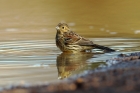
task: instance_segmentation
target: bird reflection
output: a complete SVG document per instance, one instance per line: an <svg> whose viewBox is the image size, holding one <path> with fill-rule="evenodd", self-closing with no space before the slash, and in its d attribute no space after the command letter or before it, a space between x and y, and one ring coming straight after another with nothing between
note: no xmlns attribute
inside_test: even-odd
<svg viewBox="0 0 140 93"><path fill-rule="evenodd" d="M60 54L57 58L57 63L58 75L58 79L63 79L68 77L75 73L75 74L80 72L86 69L87 69L87 62L86 64L87 59L89 59L93 57L93 54L91 53L75 53L77 54L69 53L64 53Z"/></svg>

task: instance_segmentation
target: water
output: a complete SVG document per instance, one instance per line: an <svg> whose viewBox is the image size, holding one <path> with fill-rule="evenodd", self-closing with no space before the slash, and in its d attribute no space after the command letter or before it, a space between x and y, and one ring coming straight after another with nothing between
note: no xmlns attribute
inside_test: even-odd
<svg viewBox="0 0 140 93"><path fill-rule="evenodd" d="M59 49L57 48L53 39L47 40L32 40L12 41L5 41L1 42L0 49L1 49L0 54L0 71L1 79L0 77L1 82L0 85L19 84L21 83L26 84L26 83L37 84L41 82L47 82L45 83L60 81L59 79L67 78L76 74L81 73L87 70L96 68L97 67L103 65L105 65L105 60L106 60L114 56L115 56L121 52L123 53L132 52L140 50L140 45L139 43L140 39L133 39L113 38L88 38L95 42L99 42L97 43L100 44L108 46L114 49L118 50L119 51L111 54L109 53L103 54L99 51L95 50L92 52L98 52L94 54L87 53L83 54L67 54L61 53Z"/></svg>
<svg viewBox="0 0 140 93"><path fill-rule="evenodd" d="M116 0L112 1L110 0L105 2L97 1L91 1L87 2L83 1L73 1L75 2L60 0L56 1L48 0L47 1L43 0L19 0L12 1L6 0L1 0L0 3L0 50L0 86L14 85L21 84L36 84L62 81L63 79L80 73L84 73L85 71L96 68L100 66L106 66L105 60L109 59L115 56L120 53L126 53L135 52L140 50L140 25L139 10L139 5L138 0L136 3L130 0L126 1L120 1ZM87 53L75 55L76 54L64 54L56 47L54 38L56 33L55 26L60 22L64 22L68 23L73 31L74 31L98 44L107 46L117 50L117 52L111 53L103 53L99 50L93 50L94 53Z"/></svg>

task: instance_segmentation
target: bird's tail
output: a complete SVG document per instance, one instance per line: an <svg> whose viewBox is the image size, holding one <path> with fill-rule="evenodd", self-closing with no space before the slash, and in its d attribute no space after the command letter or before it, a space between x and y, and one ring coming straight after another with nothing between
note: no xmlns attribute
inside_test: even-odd
<svg viewBox="0 0 140 93"><path fill-rule="evenodd" d="M93 45L85 45L88 46L93 46L95 48L101 49L106 51L109 52L115 52L115 50L108 47L106 47L101 45L95 44L91 44ZM83 44L83 46L84 46L84 45Z"/></svg>
<svg viewBox="0 0 140 93"><path fill-rule="evenodd" d="M109 52L115 52L115 50L108 47L102 46L103 45L93 44L92 46L99 49L105 50Z"/></svg>

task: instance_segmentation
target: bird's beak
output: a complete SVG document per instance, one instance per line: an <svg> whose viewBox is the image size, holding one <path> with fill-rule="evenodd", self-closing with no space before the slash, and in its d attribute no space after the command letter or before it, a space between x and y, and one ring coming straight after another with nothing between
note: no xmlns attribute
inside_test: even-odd
<svg viewBox="0 0 140 93"><path fill-rule="evenodd" d="M56 28L58 31L60 29L57 25Z"/></svg>

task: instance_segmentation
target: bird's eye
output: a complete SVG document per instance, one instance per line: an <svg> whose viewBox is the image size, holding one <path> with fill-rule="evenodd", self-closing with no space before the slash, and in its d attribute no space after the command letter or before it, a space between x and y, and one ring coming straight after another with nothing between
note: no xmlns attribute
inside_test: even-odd
<svg viewBox="0 0 140 93"><path fill-rule="evenodd" d="M62 27L63 29L65 28L63 27Z"/></svg>

